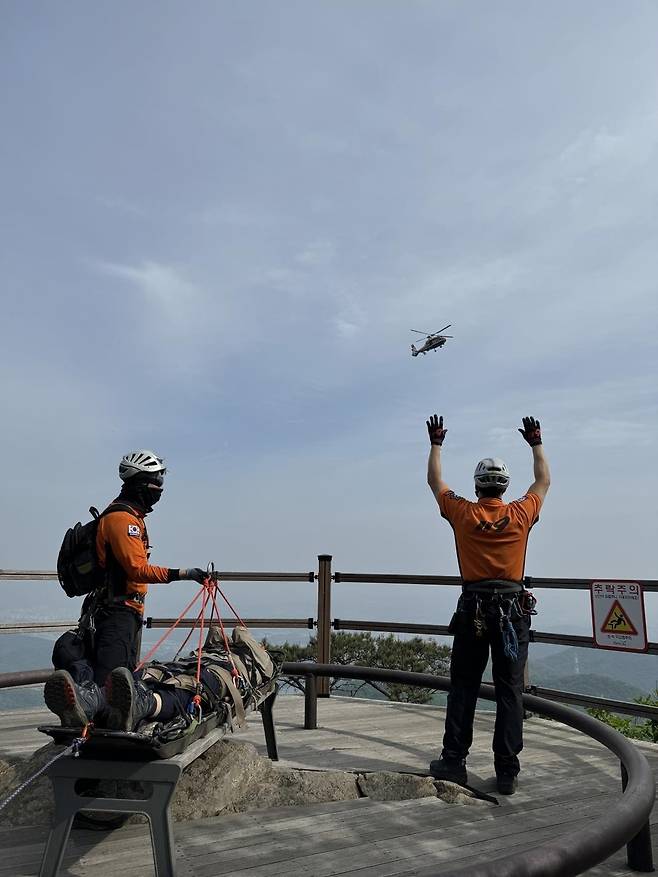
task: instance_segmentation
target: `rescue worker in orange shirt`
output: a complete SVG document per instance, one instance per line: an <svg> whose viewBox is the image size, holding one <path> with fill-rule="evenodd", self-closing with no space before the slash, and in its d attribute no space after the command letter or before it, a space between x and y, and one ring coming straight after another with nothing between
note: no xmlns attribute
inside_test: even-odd
<svg viewBox="0 0 658 877"><path fill-rule="evenodd" d="M203 583L208 574L201 568L170 568L149 564L149 543L145 519L162 496L166 467L163 460L150 450L140 450L124 455L119 466L119 476L123 483L119 496L109 505L99 520L96 541L96 551L100 567L105 571L105 584L103 588L88 595L83 604L82 614L91 620L93 628L93 644L87 660L57 671L46 682L44 695L47 706L60 717L63 726L83 726L106 708L106 694L102 689L114 668L125 667L132 671L136 667L145 598L149 584L164 584L179 580L192 580Z"/></svg>
<svg viewBox="0 0 658 877"><path fill-rule="evenodd" d="M430 773L433 777L463 784L467 782L466 760L472 743L475 710L479 687L491 651L493 680L496 694L496 720L492 746L498 789L501 794L514 794L520 767L518 756L523 747L523 713L522 698L524 670L527 657L531 616L534 612L535 597L523 587L526 548L529 532L539 518L539 512L550 485L550 474L542 443L540 422L531 417L523 417L523 428L518 430L533 451L534 480L524 496L507 504L502 498L511 478L505 462L497 458L485 458L478 463L474 475L477 503L457 496L442 478L441 449L447 430L436 414L426 422L431 445L428 464L428 483L438 503L441 515L452 525L463 587L449 630L454 635L450 670L451 686L448 696L443 746L440 758L431 762Z"/></svg>

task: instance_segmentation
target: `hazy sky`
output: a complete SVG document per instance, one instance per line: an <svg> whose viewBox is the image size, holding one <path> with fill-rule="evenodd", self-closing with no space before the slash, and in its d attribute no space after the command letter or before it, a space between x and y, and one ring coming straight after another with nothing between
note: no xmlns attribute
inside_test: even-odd
<svg viewBox="0 0 658 877"><path fill-rule="evenodd" d="M236 569L312 570L318 553L332 553L338 570L456 574L453 538L426 485L427 415L445 416L444 476L458 492L471 496L474 464L485 455L502 456L513 471L510 494L521 495L532 479L530 452L515 430L526 413L541 418L554 481L540 523L531 536L526 572L538 576L658 578L655 559L658 174L658 7L652 2L513 3L365 0L248 2L32 3L6 0L0 6L2 390L0 568L53 568L64 529L115 494L117 460L129 449L152 446L170 465L165 497L150 520L154 562ZM428 588L335 587L335 616L446 622L454 595ZM313 587L231 586L244 613L306 616L315 612ZM589 627L587 601L544 592L538 628ZM45 610L72 617L75 609L53 584L24 587L26 615ZM455 338L438 353L411 359L411 329L437 330L448 322ZM180 607L191 586L180 584L149 600L149 614ZM649 600L650 637L658 640L658 607Z"/></svg>

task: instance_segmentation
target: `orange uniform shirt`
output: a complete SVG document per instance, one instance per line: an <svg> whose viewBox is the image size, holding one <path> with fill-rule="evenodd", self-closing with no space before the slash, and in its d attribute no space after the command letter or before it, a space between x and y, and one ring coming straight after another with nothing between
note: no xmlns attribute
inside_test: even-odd
<svg viewBox="0 0 658 877"><path fill-rule="evenodd" d="M133 515L126 511L116 511L108 514L101 518L98 525L96 546L99 563L103 569L109 569L115 594L127 594L125 605L143 614L143 602L148 589L148 583L168 583L169 567L150 565L148 536L144 520L136 511ZM136 599L131 599L131 595L135 595Z"/></svg>
<svg viewBox="0 0 658 877"><path fill-rule="evenodd" d="M523 581L527 542L530 530L538 518L542 500L535 494L530 493L510 503L504 503L500 498L481 498L476 502L469 501L446 489L439 495L439 505L442 516L447 519L453 528L460 572L464 582L473 582L491 579L498 579L519 582Z"/></svg>

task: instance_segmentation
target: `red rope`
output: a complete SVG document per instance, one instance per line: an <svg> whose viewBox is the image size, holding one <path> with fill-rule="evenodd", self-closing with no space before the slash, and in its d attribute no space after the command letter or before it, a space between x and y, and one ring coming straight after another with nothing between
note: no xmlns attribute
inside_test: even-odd
<svg viewBox="0 0 658 877"><path fill-rule="evenodd" d="M177 660L180 654L186 646L201 618L201 609L196 618L187 635L182 643L178 649L173 659L175 661Z"/></svg>
<svg viewBox="0 0 658 877"><path fill-rule="evenodd" d="M239 677L239 673L235 665L226 632L223 623L219 609L215 600L214 592L211 596L212 596L214 611L216 611L227 655L232 667L231 674L234 680ZM219 590L216 581L215 583L215 590Z"/></svg>
<svg viewBox="0 0 658 877"><path fill-rule="evenodd" d="M209 590L208 579L206 579L203 586L204 593L201 614L201 618L197 662L196 685L200 686L201 668L201 658L203 643L203 637L206 605L207 605L209 597Z"/></svg>
<svg viewBox="0 0 658 877"><path fill-rule="evenodd" d="M135 669L140 670L173 631L197 600L203 594L202 606L188 634L176 654L176 659L189 640L195 628L199 625L199 643L197 655L196 687L197 691L192 700L201 714L201 699L200 695L201 679L201 656L204 643L203 638L205 623L205 613L208 603L212 601L212 608L208 625L212 625L213 616L216 612L227 654L232 666L232 675L235 679L239 675L233 659L223 622L215 597L217 591L229 607L240 624L246 629L248 628L219 586L218 581L213 571L204 581L200 589L194 597L164 634L151 649Z"/></svg>
<svg viewBox="0 0 658 877"><path fill-rule="evenodd" d="M240 624L247 629L246 624L242 620L230 602L219 586L218 582L216 582L216 589L227 604Z"/></svg>
<svg viewBox="0 0 658 877"><path fill-rule="evenodd" d="M201 588L179 616L174 623L165 633L137 666L134 671L139 670L150 658L160 646L174 630L185 615L198 599L201 594L205 591L205 586L202 586Z"/></svg>

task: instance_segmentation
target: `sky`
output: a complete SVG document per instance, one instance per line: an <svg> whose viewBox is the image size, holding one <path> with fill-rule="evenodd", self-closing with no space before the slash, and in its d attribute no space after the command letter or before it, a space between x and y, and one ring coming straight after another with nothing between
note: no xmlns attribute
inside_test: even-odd
<svg viewBox="0 0 658 877"><path fill-rule="evenodd" d="M426 484L427 416L436 412L445 418L444 479L459 493L472 497L474 463L490 454L504 458L512 471L510 495L521 496L532 480L531 454L516 430L525 414L540 418L553 482L539 523L531 534L526 571L531 576L658 579L655 559L658 170L658 7L652 2L511 3L367 0L249 2L35 3L6 0L0 7L0 223L3 501L0 505L0 569L53 569L64 530L117 493L117 461L129 450L152 447L169 465L165 496L149 520L154 563L234 570L312 570L320 553L331 553L335 570L457 575L453 538ZM336 585L332 613L339 617L448 623L455 589ZM313 585L230 585L242 614L305 617L316 612ZM10 616L74 618L78 608L53 584L0 585L12 590ZM586 594L543 591L538 629L590 631ZM453 339L437 353L411 358L412 329L432 332L449 323ZM169 614L188 600L191 584L152 589L147 612ZM648 594L649 638L658 639L658 603Z"/></svg>

